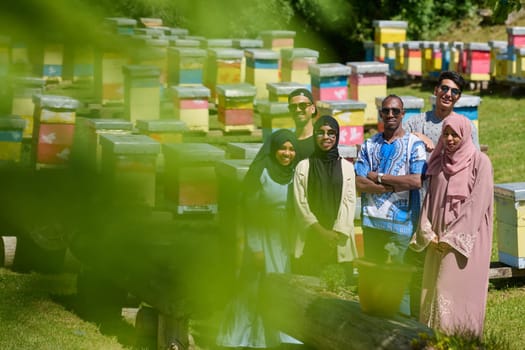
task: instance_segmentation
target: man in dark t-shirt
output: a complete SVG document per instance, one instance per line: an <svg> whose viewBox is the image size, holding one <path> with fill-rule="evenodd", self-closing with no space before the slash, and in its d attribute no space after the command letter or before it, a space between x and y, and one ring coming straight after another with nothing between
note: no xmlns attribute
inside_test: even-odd
<svg viewBox="0 0 525 350"><path fill-rule="evenodd" d="M295 131L298 141L298 148L296 151L296 157L297 161L307 158L314 152L313 127L313 123L312 119L316 116L317 112L313 97L310 91L304 88L299 88L291 92L288 97L288 105L289 111L293 118L295 123Z"/></svg>

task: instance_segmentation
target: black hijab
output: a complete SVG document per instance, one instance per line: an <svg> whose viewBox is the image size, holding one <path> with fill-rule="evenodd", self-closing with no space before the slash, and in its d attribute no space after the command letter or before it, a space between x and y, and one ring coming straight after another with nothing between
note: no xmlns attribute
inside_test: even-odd
<svg viewBox="0 0 525 350"><path fill-rule="evenodd" d="M332 229L334 223L338 213L342 194L342 188L343 180L341 162L338 150L339 134L339 125L336 119L330 116L322 116L314 123L314 140L315 148L314 152L309 158L308 191L307 189L308 203L310 208L322 226L327 229ZM317 144L315 134L326 124L336 131L336 140L334 145L330 150L326 151L321 150Z"/></svg>
<svg viewBox="0 0 525 350"><path fill-rule="evenodd" d="M271 134L269 138L264 143L252 162L248 171L244 179L244 189L245 193L252 193L256 191L260 188L260 177L264 169L266 168L272 180L282 185L290 183L293 177L295 167L296 163L295 159L290 165L284 166L279 163L276 158L276 152L285 142L289 141L296 150L297 148L297 140L295 134L291 131L287 129L279 129Z"/></svg>

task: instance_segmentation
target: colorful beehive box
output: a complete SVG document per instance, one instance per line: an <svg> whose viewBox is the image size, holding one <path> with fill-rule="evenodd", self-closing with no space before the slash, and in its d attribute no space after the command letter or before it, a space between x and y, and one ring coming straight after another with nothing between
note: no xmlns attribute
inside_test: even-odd
<svg viewBox="0 0 525 350"><path fill-rule="evenodd" d="M497 229L498 245L499 261L511 266L516 267L521 269L525 268L525 182L497 184L494 186L495 208L495 217Z"/></svg>
<svg viewBox="0 0 525 350"><path fill-rule="evenodd" d="M200 42L199 40L183 38L176 37L176 38L169 39L169 41L170 47L185 48L200 48Z"/></svg>
<svg viewBox="0 0 525 350"><path fill-rule="evenodd" d="M168 81L169 85L199 85L203 84L203 71L206 58L206 51L198 48L170 48L168 50Z"/></svg>
<svg viewBox="0 0 525 350"><path fill-rule="evenodd" d="M449 42L440 42L439 46L441 51L442 60L442 64L441 69L443 71L453 70L453 68L451 65L451 43Z"/></svg>
<svg viewBox="0 0 525 350"><path fill-rule="evenodd" d="M233 48L233 39L223 38L213 38L211 39L205 39L201 41L201 46L203 49L214 48Z"/></svg>
<svg viewBox="0 0 525 350"><path fill-rule="evenodd" d="M246 82L256 87L256 99L268 99L268 91L266 87L267 83L272 83L280 81L279 74L279 54L273 50L267 49L245 49L244 53L246 61Z"/></svg>
<svg viewBox="0 0 525 350"><path fill-rule="evenodd" d="M33 122L34 111L33 94L42 94L45 82L43 78L23 77L18 77L13 80L13 84L12 88L13 92L11 114L20 116L22 118L26 121L24 130L23 131L23 138L28 139L32 138L34 121Z"/></svg>
<svg viewBox="0 0 525 350"><path fill-rule="evenodd" d="M516 48L525 47L525 27L519 27L516 26L512 27L507 27L507 35L508 51L509 57L512 61L514 58L514 53Z"/></svg>
<svg viewBox="0 0 525 350"><path fill-rule="evenodd" d="M104 134L100 136L100 141L102 152L101 173L107 184L108 191L111 197L109 201L129 206L141 206L154 207L156 204L156 167L157 157L160 151L161 146L158 142L145 135L126 135Z"/></svg>
<svg viewBox="0 0 525 350"><path fill-rule="evenodd" d="M76 120L76 110L80 104L78 100L66 96L48 95L33 95L33 101L35 105L34 112L34 118L32 156L32 161L36 169L60 167L69 166L71 152L73 144L75 124Z"/></svg>
<svg viewBox="0 0 525 350"><path fill-rule="evenodd" d="M287 102L282 102L262 101L256 106L260 115L263 138L263 141L267 139L271 134L273 132L279 129L286 129L295 130L295 123L292 116L289 112Z"/></svg>
<svg viewBox="0 0 525 350"><path fill-rule="evenodd" d="M149 28L161 27L163 24L163 20L160 18L149 18L143 17L145 18L139 18L139 20L144 27Z"/></svg>
<svg viewBox="0 0 525 350"><path fill-rule="evenodd" d="M294 48L294 40L296 33L295 31L279 30L269 30L267 31L263 31L259 33L259 37L261 37L263 41L263 47L269 49L279 52L284 48Z"/></svg>
<svg viewBox="0 0 525 350"><path fill-rule="evenodd" d="M233 48L239 49L241 50L255 48L263 48L264 44L262 39L234 39L233 38L232 43Z"/></svg>
<svg viewBox="0 0 525 350"><path fill-rule="evenodd" d="M20 163L21 159L22 149L23 130L24 130L26 121L18 116L13 115L9 116L4 116L0 117L0 165L15 163Z"/></svg>
<svg viewBox="0 0 525 350"><path fill-rule="evenodd" d="M374 61L374 41L368 40L363 42L363 47L365 54L364 61Z"/></svg>
<svg viewBox="0 0 525 350"><path fill-rule="evenodd" d="M125 117L133 123L139 119L155 120L160 118L160 112L161 88L159 80L160 71L158 67L153 66L133 65L127 65L123 67L125 93L124 96Z"/></svg>
<svg viewBox="0 0 525 350"><path fill-rule="evenodd" d="M515 69L513 74L509 79L509 80L518 81L522 81L525 77L525 48L516 48L515 51Z"/></svg>
<svg viewBox="0 0 525 350"><path fill-rule="evenodd" d="M262 39L233 39L232 43L234 48L241 50L259 48L263 48L263 43ZM243 55L241 62L241 76L240 81L245 83L246 79L246 57Z"/></svg>
<svg viewBox="0 0 525 350"><path fill-rule="evenodd" d="M486 43L478 43L472 42L470 43L465 43L464 48L466 53L466 57L465 78L470 81L490 81L490 46Z"/></svg>
<svg viewBox="0 0 525 350"><path fill-rule="evenodd" d="M100 143L100 135L108 134L123 135L128 135L132 133L133 125L131 122L123 119L77 117L76 122L72 155L72 159L78 167L101 173L101 157L102 151Z"/></svg>
<svg viewBox="0 0 525 350"><path fill-rule="evenodd" d="M255 129L254 120L254 103L256 92L256 87L247 83L241 83L237 84L227 84L217 85L218 103L218 120L225 132L236 131L252 131Z"/></svg>
<svg viewBox="0 0 525 350"><path fill-rule="evenodd" d="M461 114L465 116L470 120L471 120L476 127L479 131L478 112L479 106L481 102L481 97L473 95L466 94L462 94L459 100L455 104L453 110L457 113ZM435 106L435 99L436 99L435 95L430 95L430 101L432 106Z"/></svg>
<svg viewBox="0 0 525 350"><path fill-rule="evenodd" d="M319 52L315 50L304 48L288 48L284 49L281 49L281 82L293 82L300 83L310 86L311 80L308 68L311 64L317 64L319 56Z"/></svg>
<svg viewBox="0 0 525 350"><path fill-rule="evenodd" d="M137 21L135 19L120 17L108 17L104 19L104 23L106 30L113 34L126 35L134 35L134 29L137 25Z"/></svg>
<svg viewBox="0 0 525 350"><path fill-rule="evenodd" d="M158 78L162 89L166 88L168 79L167 67L168 65L167 52L169 41L162 38L157 39L138 40L132 60L131 64L150 66L154 66L158 68L160 73Z"/></svg>
<svg viewBox="0 0 525 350"><path fill-rule="evenodd" d="M164 32L165 35L170 36L177 36L183 38L189 35L189 30L185 28L175 27L171 27L164 26L160 27Z"/></svg>
<svg viewBox="0 0 525 350"><path fill-rule="evenodd" d="M422 60L420 47L420 42L416 41L408 41L402 43L404 54L404 67L403 71L409 76L414 77L421 77L422 71L421 73Z"/></svg>
<svg viewBox="0 0 525 350"><path fill-rule="evenodd" d="M394 42L395 58L394 69L399 75L404 76L404 59L405 59L404 55L403 42L396 42L395 44Z"/></svg>
<svg viewBox="0 0 525 350"><path fill-rule="evenodd" d="M312 94L315 100L344 100L348 99L348 78L351 72L351 68L339 63L324 63L322 64L315 64L309 65L309 71L311 79Z"/></svg>
<svg viewBox="0 0 525 350"><path fill-rule="evenodd" d="M364 122L365 125L377 125L377 111L375 107L375 96L386 96L388 66L386 63L378 62L350 62L346 65L351 68L351 73L349 79L349 98L358 101L366 103Z"/></svg>
<svg viewBox="0 0 525 350"><path fill-rule="evenodd" d="M35 76L40 77L46 80L46 83L58 83L62 81L63 65L64 46L61 42L55 41L49 41L37 46L34 51L29 51L34 53L33 62L33 72Z"/></svg>
<svg viewBox="0 0 525 350"><path fill-rule="evenodd" d="M497 81L505 81L507 74L507 59L508 45L507 41L491 40L487 42L490 48L490 76L492 80Z"/></svg>
<svg viewBox="0 0 525 350"><path fill-rule="evenodd" d="M94 78L94 48L86 45L76 45L73 49L73 71L72 78L74 82L92 82Z"/></svg>
<svg viewBox="0 0 525 350"><path fill-rule="evenodd" d="M210 90L206 87L202 85L197 85L193 86L172 86L173 101L174 109L174 118L184 122L189 131L198 131L207 133L209 130L209 114L208 101L210 97Z"/></svg>
<svg viewBox="0 0 525 350"><path fill-rule="evenodd" d="M288 97L291 92L297 89L301 88L308 89L310 88L309 84L307 85L294 82L278 82L274 83L266 83L266 87L268 91L268 100L272 102L288 102Z"/></svg>
<svg viewBox="0 0 525 350"><path fill-rule="evenodd" d="M188 214L217 214L217 197L218 187L217 178L215 170L216 163L225 159L225 150L206 143L184 143L182 144L167 144L163 145L163 152L165 159L165 198L167 206L179 215Z"/></svg>
<svg viewBox="0 0 525 350"><path fill-rule="evenodd" d="M254 159L257 154L261 148L263 144L259 142L229 142L226 146L226 154L228 159Z"/></svg>
<svg viewBox="0 0 525 350"><path fill-rule="evenodd" d="M373 20L374 32L374 60L384 62L385 52L382 43L389 43L402 42L406 41L406 32L408 24L406 21Z"/></svg>
<svg viewBox="0 0 525 350"><path fill-rule="evenodd" d="M116 104L122 104L124 101L124 82L123 67L130 62L125 50L121 48L101 47L96 50L95 55L95 64L94 71L95 75L94 79L95 91L95 95L102 105Z"/></svg>
<svg viewBox="0 0 525 350"><path fill-rule="evenodd" d="M188 130L185 122L175 119L162 119L160 120L137 120L136 127L140 133L148 136L162 144L173 143L183 143L183 134Z"/></svg>
<svg viewBox="0 0 525 350"><path fill-rule="evenodd" d="M217 93L216 89L217 85L241 83L241 64L244 53L242 50L232 49L217 49L207 49L207 58L205 66L205 81L204 85L210 89L211 97L212 101L216 101Z"/></svg>
<svg viewBox="0 0 525 350"><path fill-rule="evenodd" d="M384 52L384 57L383 62L387 64L388 66L388 71L390 75L393 75L395 70L395 62L396 58L395 53L395 43L387 42L389 43L384 43L382 44Z"/></svg>
<svg viewBox="0 0 525 350"><path fill-rule="evenodd" d="M10 73L14 76L27 76L32 75L32 69L27 44L23 41L14 37L10 44L10 65L9 69Z"/></svg>
<svg viewBox="0 0 525 350"><path fill-rule="evenodd" d="M455 71L461 74L465 73L466 65L466 52L464 49L464 45L466 45L462 42L452 42L451 53L451 61L453 65Z"/></svg>
<svg viewBox="0 0 525 350"><path fill-rule="evenodd" d="M335 118L338 122L340 127L339 144L349 146L362 144L364 140L364 128L366 103L354 100L348 99L346 100L341 100L331 101L323 100L317 101L318 116L329 115Z"/></svg>
<svg viewBox="0 0 525 350"><path fill-rule="evenodd" d="M442 66L442 52L440 48L440 42L430 41L424 41L420 43L421 57L421 75L423 79L432 80L436 80L441 72Z"/></svg>
<svg viewBox="0 0 525 350"><path fill-rule="evenodd" d="M184 134L187 130L186 124L183 121L174 119L163 119L161 120L138 120L136 125L139 132L142 134L146 135L162 144L182 143ZM163 173L165 165L165 158L162 150L157 159L157 173Z"/></svg>

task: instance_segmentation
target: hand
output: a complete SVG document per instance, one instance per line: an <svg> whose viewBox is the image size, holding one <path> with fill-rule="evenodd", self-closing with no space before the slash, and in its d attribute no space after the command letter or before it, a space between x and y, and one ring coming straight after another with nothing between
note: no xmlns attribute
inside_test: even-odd
<svg viewBox="0 0 525 350"><path fill-rule="evenodd" d="M432 140L431 140L425 135L421 133L417 132L414 133L414 135L418 137L424 142L425 146L427 152L431 152L434 150L435 146Z"/></svg>
<svg viewBox="0 0 525 350"><path fill-rule="evenodd" d="M321 230L319 232L320 236L325 240L330 248L335 248L337 245L339 237L337 232L330 230L321 227Z"/></svg>

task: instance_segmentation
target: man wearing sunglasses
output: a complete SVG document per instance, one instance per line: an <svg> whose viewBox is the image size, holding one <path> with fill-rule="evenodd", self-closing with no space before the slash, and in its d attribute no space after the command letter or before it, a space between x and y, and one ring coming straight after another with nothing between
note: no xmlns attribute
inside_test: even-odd
<svg viewBox="0 0 525 350"><path fill-rule="evenodd" d="M313 153L314 149L313 126L313 119L317 112L313 97L310 91L304 88L299 88L291 92L288 97L288 109L295 123L295 132L298 142L296 153L296 157L297 161L307 158Z"/></svg>
<svg viewBox="0 0 525 350"><path fill-rule="evenodd" d="M425 112L418 115L414 115L404 122L403 126L406 131L413 133L417 136L422 139L425 144L428 158L433 150L439 139L442 131L442 124L444 119L450 115L455 114L453 110L455 103L460 99L465 82L461 75L452 71L443 71L438 78L438 82L434 89L434 94L436 97L434 108L430 111ZM471 121L472 131L472 139L479 150L478 130Z"/></svg>
<svg viewBox="0 0 525 350"><path fill-rule="evenodd" d="M389 95L382 102L380 113L381 118L384 123L384 132L375 134L363 143L355 163L356 185L361 194L361 210L365 258L381 263L386 263L389 254L385 248L386 244L394 244L399 252L393 259L397 262L401 262L412 235L416 228L420 210L420 195L419 190L422 180L421 176L426 162L425 146L421 139L403 129L402 120L405 113L401 97L394 95ZM410 314L409 298L407 290L400 311L406 315Z"/></svg>

